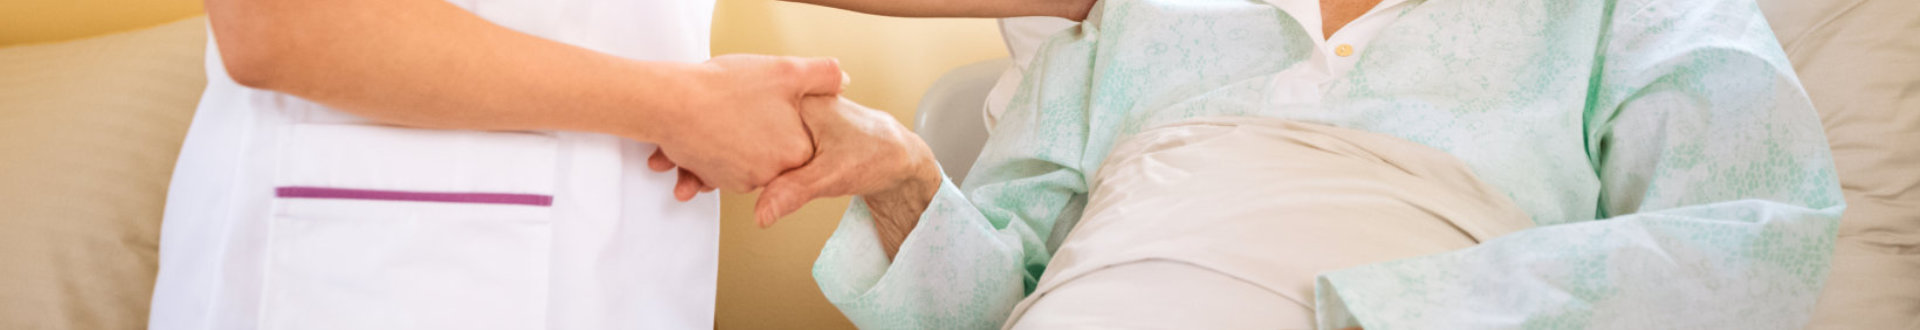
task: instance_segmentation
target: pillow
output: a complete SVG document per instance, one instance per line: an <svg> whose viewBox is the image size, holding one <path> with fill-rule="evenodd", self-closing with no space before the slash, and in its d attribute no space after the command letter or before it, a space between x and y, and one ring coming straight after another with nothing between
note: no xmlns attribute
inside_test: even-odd
<svg viewBox="0 0 1920 330"><path fill-rule="evenodd" d="M191 18L147 29L67 42L0 48L0 183L0 258L0 329L144 329L156 269L159 226L171 169L205 82L203 67L205 18Z"/></svg>
<svg viewBox="0 0 1920 330"><path fill-rule="evenodd" d="M1920 36L1920 0L1839 0L1833 1L1761 0L1761 6L1823 120L1848 206L1840 226L1833 265L1810 329L1920 329Z"/></svg>

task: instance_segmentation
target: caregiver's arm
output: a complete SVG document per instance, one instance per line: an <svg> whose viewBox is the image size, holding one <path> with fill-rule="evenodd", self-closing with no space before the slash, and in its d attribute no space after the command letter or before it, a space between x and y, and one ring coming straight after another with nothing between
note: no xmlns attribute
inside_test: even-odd
<svg viewBox="0 0 1920 330"><path fill-rule="evenodd" d="M663 145L670 152L701 151L702 155L674 155L679 164L700 167L723 188L736 189L764 182L780 170L803 163L810 145L792 109L803 93L837 94L842 77L832 60L805 60L771 57L722 57L704 64L634 61L544 39L498 26L446 2L437 0L208 0L207 7L220 55L229 75L239 84L291 94L385 123L415 127L487 130L564 130L607 133Z"/></svg>
<svg viewBox="0 0 1920 330"><path fill-rule="evenodd" d="M996 18L1030 16L1049 16L1065 18L1076 21L1084 19L1095 1L1091 0L788 0L786 1L808 3L878 15L910 17L975 17Z"/></svg>
<svg viewBox="0 0 1920 330"><path fill-rule="evenodd" d="M1368 328L1779 328L1799 328L1806 323L1825 277L1841 209L1841 195L1818 117L1754 3L1740 0L1667 1L1620 0L1603 42L1586 120L1589 156L1602 185L1599 220L1547 226L1508 235L1462 251L1364 266L1322 274L1319 301L1344 303L1332 313L1346 311ZM1345 315L1321 315L1337 325Z"/></svg>

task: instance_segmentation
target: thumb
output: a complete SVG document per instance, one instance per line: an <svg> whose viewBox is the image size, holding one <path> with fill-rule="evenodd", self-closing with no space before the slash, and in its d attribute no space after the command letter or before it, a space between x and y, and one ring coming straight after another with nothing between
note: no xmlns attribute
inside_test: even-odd
<svg viewBox="0 0 1920 330"><path fill-rule="evenodd" d="M845 85L850 82L850 78L841 69L837 60L832 58L811 58L796 60L796 67L802 95L837 95L841 93Z"/></svg>
<svg viewBox="0 0 1920 330"><path fill-rule="evenodd" d="M822 177L825 173L815 162L782 174L765 185L755 204L756 223L763 228L770 226L779 219L795 211L809 201L820 196L820 188L818 183L823 182Z"/></svg>

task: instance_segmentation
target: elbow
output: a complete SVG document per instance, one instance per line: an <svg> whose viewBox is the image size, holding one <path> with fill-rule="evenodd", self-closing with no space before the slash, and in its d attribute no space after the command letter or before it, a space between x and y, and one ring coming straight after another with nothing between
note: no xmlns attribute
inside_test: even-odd
<svg viewBox="0 0 1920 330"><path fill-rule="evenodd" d="M266 65L235 61L230 57L225 57L225 66L228 77L234 82L242 86L257 89L272 89L273 85L272 74L265 72L268 69L262 67Z"/></svg>
<svg viewBox="0 0 1920 330"><path fill-rule="evenodd" d="M247 49L246 45L235 45L229 46L230 42L223 40L219 46L221 61L227 75L233 82L246 87L258 89L272 89L276 86L277 68L284 67L280 60L270 52L252 49ZM231 40L235 42L244 42L244 40Z"/></svg>
<svg viewBox="0 0 1920 330"><path fill-rule="evenodd" d="M288 65L278 49L284 46L285 36L275 32L284 30L283 26L275 26L275 22L285 20L246 2L220 1L208 1L209 25L219 58L228 78L243 86L260 89L271 89L277 85L277 79Z"/></svg>

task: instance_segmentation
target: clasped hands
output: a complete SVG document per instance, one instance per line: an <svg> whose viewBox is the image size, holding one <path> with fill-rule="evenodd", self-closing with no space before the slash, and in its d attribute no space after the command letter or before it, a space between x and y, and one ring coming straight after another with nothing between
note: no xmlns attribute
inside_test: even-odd
<svg viewBox="0 0 1920 330"><path fill-rule="evenodd" d="M764 228L813 199L852 195L885 195L868 197L896 200L918 200L921 208L939 186L940 172L930 149L916 135L885 112L869 109L837 96L847 79L833 60L750 55L726 55L707 61L690 80L696 91L684 96L679 118L669 118L671 131L656 143L661 146L647 161L654 171L679 170L674 196L683 201L716 188L732 192L747 192L764 188L755 206L756 222Z"/></svg>

